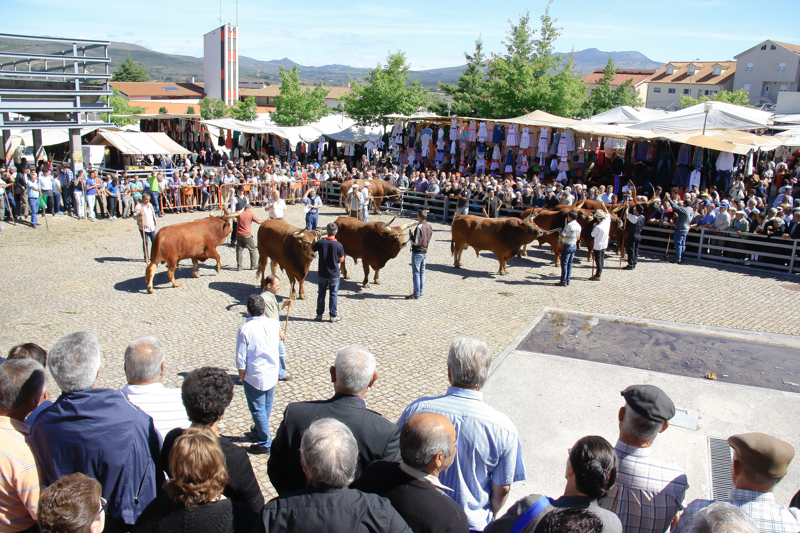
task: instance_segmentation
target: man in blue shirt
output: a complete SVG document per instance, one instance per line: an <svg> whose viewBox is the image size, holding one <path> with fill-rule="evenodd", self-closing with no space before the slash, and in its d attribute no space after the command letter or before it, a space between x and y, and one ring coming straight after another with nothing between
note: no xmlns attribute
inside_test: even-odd
<svg viewBox="0 0 800 533"><path fill-rule="evenodd" d="M319 207L323 206L321 198L317 196L315 188L311 187L303 196L302 201L304 205L306 228L307 231L316 231L318 224L318 215Z"/></svg>
<svg viewBox="0 0 800 533"><path fill-rule="evenodd" d="M118 529L129 530L146 507L155 497L164 480L160 459L160 438L151 418L129 402L120 391L104 388L96 388L102 356L99 341L94 334L84 331L75 331L59 339L49 352L47 366L62 392L58 399L38 415L31 428L28 439L40 463L43 482L50 485L65 475L81 472L98 480L102 485L102 496L108 502L107 517L115 522Z"/></svg>
<svg viewBox="0 0 800 533"><path fill-rule="evenodd" d="M457 338L451 346L447 361L450 386L444 396L433 398L421 398L411 403L397 421L397 427L401 429L406 419L416 412L434 412L445 416L455 427L457 438L457 453L452 466L440 474L440 482L452 490L449 494L464 510L470 523L470 530L482 531L503 506L513 482L525 480L525 471L518 431L508 417L484 403L480 390L486 382L492 355L487 344L479 340L470 338Z"/></svg>
<svg viewBox="0 0 800 533"><path fill-rule="evenodd" d="M339 264L343 262L345 257L343 246L335 238L339 226L334 222L327 224L327 237L318 241L312 245L312 250L318 253L318 291L316 321L321 321L325 308L325 293L330 290L329 309L331 322L337 322L342 319L338 316L337 298L340 279Z"/></svg>

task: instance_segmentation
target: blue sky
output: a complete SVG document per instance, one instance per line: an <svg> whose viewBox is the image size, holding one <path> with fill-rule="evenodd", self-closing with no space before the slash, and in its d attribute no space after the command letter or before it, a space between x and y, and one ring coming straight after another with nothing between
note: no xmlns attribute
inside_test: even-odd
<svg viewBox="0 0 800 533"><path fill-rule="evenodd" d="M531 11L532 25L536 29L546 4L543 0L493 2L409 0L401 2L339 2L312 0L286 2L239 0L240 54L263 60L289 58L301 64L317 66L334 63L371 68L386 58L388 51L404 51L414 69L428 69L464 64L463 52L473 50L475 40L481 35L487 52L501 52L509 19L516 21L526 8ZM796 28L800 7L798 0L772 0L759 9L757 4L740 0L555 0L550 11L564 30L555 48L563 52L594 47L604 51L639 51L655 61L727 60L766 38L800 44L800 33ZM140 0L134 1L84 0L66 3L62 0L2 0L3 12L0 30L5 33L103 39L131 42L165 53L202 56L202 35L219 26L219 0ZM236 22L236 3L232 0L222 0L223 22Z"/></svg>

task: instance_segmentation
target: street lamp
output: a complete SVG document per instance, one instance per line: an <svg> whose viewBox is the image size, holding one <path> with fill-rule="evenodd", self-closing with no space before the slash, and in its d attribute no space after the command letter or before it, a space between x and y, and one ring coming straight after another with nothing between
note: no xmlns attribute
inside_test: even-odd
<svg viewBox="0 0 800 533"><path fill-rule="evenodd" d="M695 72L694 67L690 75L689 92L689 97L693 99L692 92L692 82L693 76ZM693 68L695 62L699 61L699 58L697 58L692 62ZM699 94L698 96L698 101L699 99Z"/></svg>
<svg viewBox="0 0 800 533"><path fill-rule="evenodd" d="M704 113L705 113L703 129L702 135L705 135L706 130L706 126L708 115L712 108L712 102L708 101L704 103Z"/></svg>

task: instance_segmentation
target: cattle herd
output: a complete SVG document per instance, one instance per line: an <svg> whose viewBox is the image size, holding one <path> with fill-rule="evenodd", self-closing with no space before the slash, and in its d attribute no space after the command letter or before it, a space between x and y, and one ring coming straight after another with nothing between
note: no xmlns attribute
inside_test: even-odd
<svg viewBox="0 0 800 533"><path fill-rule="evenodd" d="M578 223L582 226L581 241L590 251L593 247L592 230L597 222L593 213L600 208L612 217L611 238L624 242L624 220L629 208L639 201L635 200L627 204L606 204L586 199L574 206L560 205L553 209L529 209L519 217L493 219L472 215L458 215L452 223L450 248L455 267L460 267L462 252L471 246L477 254L481 251L491 251L499 261L498 275L507 274L507 262L513 257L526 254L527 245L537 240L540 245L549 243L554 255L554 261L558 266L560 251L559 232L565 226L568 211L575 210L578 214ZM222 214L212 214L207 218L166 227L160 230L154 239L145 278L148 292L152 293L154 273L159 264L166 263L170 280L175 288L179 286L174 277L174 271L180 260L189 259L193 261L193 276L198 277L198 262L211 258L217 260L216 271L220 271L220 257L216 249L231 231L231 219L237 216L224 210ZM314 258L311 247L322 235L322 231L308 231L281 220L267 220L260 227L257 234L259 261L257 275L265 278L268 259L273 275L279 266L286 274L291 284L291 298L305 299L304 282ZM336 219L339 229L337 238L344 248L346 256L352 257L356 263L361 260L364 273L363 287L368 286L370 269L374 270L373 284L380 284L379 273L389 260L395 258L408 241L406 231L417 222L396 226L378 221L365 223L349 216ZM377 202L396 193L386 182L377 181L374 193ZM346 263L342 263L342 277L349 279ZM342 191L354 185L354 181L343 184ZM642 204L647 209L652 209L652 200Z"/></svg>

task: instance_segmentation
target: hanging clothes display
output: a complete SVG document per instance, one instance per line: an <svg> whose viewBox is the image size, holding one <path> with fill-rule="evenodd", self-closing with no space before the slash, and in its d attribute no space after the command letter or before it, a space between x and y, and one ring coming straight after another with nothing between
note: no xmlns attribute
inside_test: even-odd
<svg viewBox="0 0 800 533"><path fill-rule="evenodd" d="M469 122L468 133L468 141L473 143L476 142L476 131L477 125L475 121L474 120Z"/></svg>
<svg viewBox="0 0 800 533"><path fill-rule="evenodd" d="M499 145L496 144L493 149L491 162L490 163L490 170L498 170L500 163L500 150Z"/></svg>
<svg viewBox="0 0 800 533"><path fill-rule="evenodd" d="M517 132L516 125L511 124L508 129L508 133L506 139L506 146L511 147L517 146Z"/></svg>
<svg viewBox="0 0 800 533"><path fill-rule="evenodd" d="M452 119L451 122L449 140L453 141L457 140L458 136L458 130L457 119Z"/></svg>
<svg viewBox="0 0 800 533"><path fill-rule="evenodd" d="M512 149L508 149L506 156L505 166L504 173L513 173L514 169L514 162L513 151Z"/></svg>
<svg viewBox="0 0 800 533"><path fill-rule="evenodd" d="M561 132L555 131L552 136L552 140L549 151L549 155L556 156L558 153L558 148L561 137Z"/></svg>
<svg viewBox="0 0 800 533"><path fill-rule="evenodd" d="M549 144L549 137L550 129L547 127L542 127L541 130L538 144L538 148L537 152L542 154L546 154L548 150Z"/></svg>
<svg viewBox="0 0 800 533"><path fill-rule="evenodd" d="M520 176L528 172L529 168L528 158L526 153L527 152L523 151L519 153L517 161L517 176ZM522 134L527 135L527 131Z"/></svg>
<svg viewBox="0 0 800 533"><path fill-rule="evenodd" d="M477 136L479 142L485 142L487 139L488 135L486 127L486 122L480 122L479 128Z"/></svg>
<svg viewBox="0 0 800 533"><path fill-rule="evenodd" d="M559 140L557 151L557 156L561 158L566 158L568 155L568 138L566 134L562 134ZM574 145L574 140L573 143Z"/></svg>
<svg viewBox="0 0 800 533"><path fill-rule="evenodd" d="M690 145L684 144L680 146L677 162L678 165L690 165L690 159L691 149Z"/></svg>
<svg viewBox="0 0 800 533"><path fill-rule="evenodd" d="M521 132L519 144L519 148L523 149L528 149L530 145L529 132L529 127L524 127Z"/></svg>
<svg viewBox="0 0 800 533"><path fill-rule="evenodd" d="M505 135L505 127L500 124L495 124L493 132L493 137L492 142L498 144L503 142Z"/></svg>

